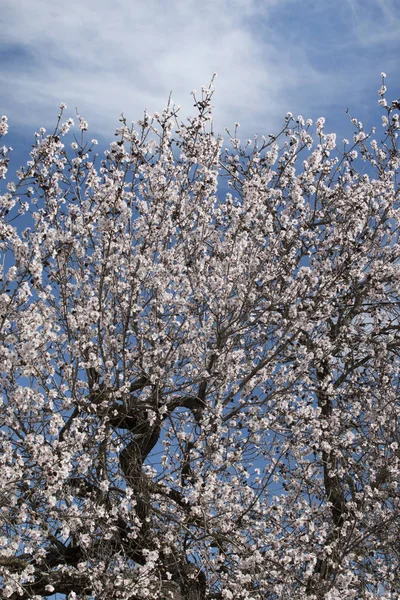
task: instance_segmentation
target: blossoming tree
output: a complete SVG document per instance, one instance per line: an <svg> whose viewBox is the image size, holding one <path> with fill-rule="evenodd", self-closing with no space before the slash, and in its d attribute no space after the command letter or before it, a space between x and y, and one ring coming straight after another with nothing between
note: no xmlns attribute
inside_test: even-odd
<svg viewBox="0 0 400 600"><path fill-rule="evenodd" d="M354 118L354 139L337 145L335 135L324 133L324 118L313 124L287 114L281 133L240 144L236 127L227 150L212 132L210 87L195 99L196 116L181 124L174 106L129 126L124 119L103 160L94 154L95 141L86 141L87 123L78 115L79 135L67 143L72 120L63 121L63 107L54 133L39 132L28 163L0 195L0 371L2 408L0 418L0 598L41 599L59 593L70 599L275 600L397 598L400 592L399 449L400 291L400 214L397 175L400 159L398 145L399 111L386 103L384 82L380 91L384 129L367 134ZM0 173L5 178L9 149L2 147ZM1 134L7 133L7 119L2 117Z"/></svg>

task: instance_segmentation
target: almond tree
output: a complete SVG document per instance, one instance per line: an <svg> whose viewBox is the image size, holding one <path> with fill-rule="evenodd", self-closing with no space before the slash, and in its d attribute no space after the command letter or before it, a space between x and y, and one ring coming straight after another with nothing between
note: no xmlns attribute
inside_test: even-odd
<svg viewBox="0 0 400 600"><path fill-rule="evenodd" d="M284 599L312 600L393 599L400 593L399 450L400 287L398 106L386 104L384 80L379 99L384 111L382 131L367 133L355 118L353 141L336 144L335 134L325 134L323 117L313 123L287 113L281 133L240 143L236 126L227 150L212 130L211 111L212 86L194 97L196 116L181 123L174 105L129 126L124 118L103 160L94 153L95 140L87 141L87 123L77 115L78 132L70 142L72 119L63 122L64 105L53 133L39 132L28 163L0 195L2 273L0 299L1 431L0 476L0 598L39 600L60 593L71 599L273 600ZM2 147L0 174L5 179L9 149ZM7 119L2 117L1 134L7 133Z"/></svg>

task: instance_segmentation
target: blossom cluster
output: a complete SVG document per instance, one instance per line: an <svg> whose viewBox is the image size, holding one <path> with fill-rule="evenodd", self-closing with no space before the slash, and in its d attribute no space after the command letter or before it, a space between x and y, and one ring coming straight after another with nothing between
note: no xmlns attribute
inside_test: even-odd
<svg viewBox="0 0 400 600"><path fill-rule="evenodd" d="M379 101L385 113L381 140L352 118L353 138L340 147L322 117L313 122L287 113L281 133L240 143L237 123L228 148L212 129L211 111L212 87L203 89L199 99L193 91L197 114L183 123L173 105L130 126L123 117L115 139L102 157L95 154L96 140L87 141L88 122L78 114L78 134L69 142L74 119L63 120L64 104L54 133L39 130L28 162L0 195L0 579L3 598L39 600L58 593L77 599L266 600L390 600L400 595L399 563L400 455L400 293L399 121L396 108L386 102L384 80ZM8 149L0 150L0 177L6 177ZM7 134L7 118L1 117L0 134Z"/></svg>

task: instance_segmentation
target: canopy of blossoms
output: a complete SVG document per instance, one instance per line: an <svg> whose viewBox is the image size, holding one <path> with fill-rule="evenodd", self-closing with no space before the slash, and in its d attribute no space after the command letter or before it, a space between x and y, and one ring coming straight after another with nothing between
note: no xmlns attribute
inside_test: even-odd
<svg viewBox="0 0 400 600"><path fill-rule="evenodd" d="M379 99L384 113L382 127L369 133L353 118L354 139L338 143L334 134L325 133L323 117L314 123L287 113L281 133L240 143L236 126L227 149L213 132L211 116L212 86L194 99L196 116L181 122L171 103L161 114L148 115L130 127L123 117L117 134L103 158L95 154L96 141L87 138L88 123L78 114L76 131L63 106L54 132L39 131L27 165L18 171L16 182L6 182L9 148L0 148L0 172L3 182L0 198L0 598L39 600L58 593L72 599L169 600L392 600L400 594L399 448L400 288L398 105L386 103L384 80ZM7 118L1 118L0 134L7 134Z"/></svg>

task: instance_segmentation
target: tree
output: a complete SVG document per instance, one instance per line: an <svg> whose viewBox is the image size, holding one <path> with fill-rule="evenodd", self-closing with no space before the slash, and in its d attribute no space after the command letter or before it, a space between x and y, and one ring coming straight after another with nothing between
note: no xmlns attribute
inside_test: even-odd
<svg viewBox="0 0 400 600"><path fill-rule="evenodd" d="M312 122L287 114L280 134L239 144L236 127L228 150L213 133L211 117L212 87L203 90L201 99L194 98L197 115L183 123L171 103L162 114L148 115L130 127L124 118L103 160L93 154L95 141L86 141L87 123L78 114L79 136L65 146L72 120L63 122L63 106L53 134L37 133L30 160L0 197L2 272L0 303L1 422L0 487L1 508L0 571L3 598L40 599L59 593L75 598L204 600L221 599L394 599L399 593L400 528L399 524L400 212L397 180L399 112L386 103L384 81L380 101L384 111L382 141L377 141L353 118L354 140L338 147L334 135L324 133L324 118L316 120L316 146L311 138ZM2 149L1 175L5 177L9 149ZM3 117L1 133L7 133L7 121Z"/></svg>

